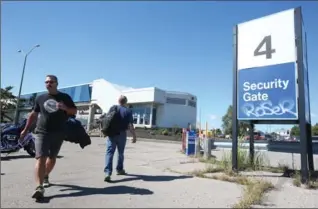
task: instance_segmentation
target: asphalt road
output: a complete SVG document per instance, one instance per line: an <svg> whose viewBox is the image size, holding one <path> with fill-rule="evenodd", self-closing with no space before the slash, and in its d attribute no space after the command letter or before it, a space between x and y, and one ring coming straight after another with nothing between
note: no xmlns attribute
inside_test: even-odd
<svg viewBox="0 0 318 209"><path fill-rule="evenodd" d="M31 197L35 186L34 179L34 166L35 160L31 158L23 151L1 158L1 208L59 208L63 207L70 208L155 208L198 208L230 208L239 201L243 193L243 187L232 183L192 177L169 171L169 169L184 173L198 169L202 169L206 166L202 163L195 163L180 152L181 145L174 143L159 143L152 140L140 141L136 144L127 143L125 167L129 175L125 176L113 176L114 183L104 183L103 178L105 148L104 139L98 138L92 138L92 144L83 150L76 144L64 143L55 169L50 177L53 186L47 189L45 193L46 197L42 203L36 203ZM316 199L318 191L300 189L292 185L292 179L283 179L279 177L268 177L261 175L265 178L272 181L277 189L267 194L266 203L262 208L274 208L281 207L290 208L294 207L305 208L314 208L318 207ZM300 167L300 156L284 153L267 152L263 152L272 165L287 164L291 167ZM213 150L212 154L219 158L230 150ZM315 166L318 162L318 156L314 156ZM114 167L116 164L116 159L114 159Z"/></svg>
<svg viewBox="0 0 318 209"><path fill-rule="evenodd" d="M164 207L181 207L185 208L194 207L219 208L230 207L237 202L242 193L242 187L231 183L190 177L170 172L166 168L182 166L181 170L194 168L192 164L182 164L187 158L179 152L181 145L167 143L145 142L139 142L135 144L128 143L126 151L125 167L130 176L113 176L114 183L103 183L104 156L105 150L104 139L93 138L93 144L83 150L76 144L64 143L61 153L61 157L58 161L55 169L50 177L53 186L47 189L45 193L46 197L42 203L36 203L31 197L35 186L34 179L34 159L28 157L24 151L1 158L1 208L13 207L38 208L49 207L84 208L91 207L100 208L139 207L143 208Z"/></svg>

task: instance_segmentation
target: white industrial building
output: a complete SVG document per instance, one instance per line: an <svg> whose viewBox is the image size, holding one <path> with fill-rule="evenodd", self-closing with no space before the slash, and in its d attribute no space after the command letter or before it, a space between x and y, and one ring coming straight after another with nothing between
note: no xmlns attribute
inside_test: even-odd
<svg viewBox="0 0 318 209"><path fill-rule="evenodd" d="M76 117L89 127L93 124L94 119L98 118L103 112L107 112L112 105L117 104L119 96L124 95L128 98L128 102L132 109L133 113L134 123L136 127L144 127L148 128L155 127L186 127L190 124L195 127L197 115L197 97L189 93L166 91L155 87L141 88L134 88L121 86L109 82L103 79L97 79L90 83L67 87L58 89L61 91L69 94L77 105L79 111ZM24 105L24 111L30 110L33 104L35 97L43 92L38 92L36 93L26 94L22 96L26 101Z"/></svg>

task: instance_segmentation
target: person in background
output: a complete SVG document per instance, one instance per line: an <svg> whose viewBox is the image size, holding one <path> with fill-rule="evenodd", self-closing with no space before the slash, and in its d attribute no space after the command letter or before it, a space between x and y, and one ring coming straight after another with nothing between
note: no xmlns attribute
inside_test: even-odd
<svg viewBox="0 0 318 209"><path fill-rule="evenodd" d="M20 138L23 139L29 131L33 123L37 120L35 143L36 161L35 170L35 174L37 186L31 198L39 199L43 198L44 192L44 187L50 186L49 179L49 175L55 165L57 156L59 152L65 136L65 125L67 120L70 115L74 115L77 113L77 109L73 101L69 95L58 91L57 89L58 83L58 78L53 75L47 75L45 82L47 93L37 96L32 112L29 116L25 127L21 134Z"/></svg>
<svg viewBox="0 0 318 209"><path fill-rule="evenodd" d="M127 98L124 96L120 96L119 101L118 99L119 106L117 106L119 109L118 108L121 123L120 124L120 134L112 137L108 137L106 141L106 147L107 147L105 159L106 163L104 171L106 175L104 179L104 181L109 182L111 181L111 177L113 169L113 157L117 146L118 152L118 158L116 170L118 175L125 175L126 173L124 169L124 152L126 144L127 138L127 129L129 129L133 137L132 142L132 143L136 143L136 137L135 130L133 124L132 110L128 107L127 106ZM110 108L116 108L116 106L117 105L114 106Z"/></svg>

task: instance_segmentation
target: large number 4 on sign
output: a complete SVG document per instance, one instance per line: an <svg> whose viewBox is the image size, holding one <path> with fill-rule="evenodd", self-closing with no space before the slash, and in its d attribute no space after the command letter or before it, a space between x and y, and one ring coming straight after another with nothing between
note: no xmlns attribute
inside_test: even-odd
<svg viewBox="0 0 318 209"><path fill-rule="evenodd" d="M272 49L272 45L271 36L269 35L270 36L265 36L263 39L254 51L254 56L266 55L266 59L270 59L272 58L272 54L276 52L276 50L274 49ZM260 50L262 49L265 44L265 50Z"/></svg>

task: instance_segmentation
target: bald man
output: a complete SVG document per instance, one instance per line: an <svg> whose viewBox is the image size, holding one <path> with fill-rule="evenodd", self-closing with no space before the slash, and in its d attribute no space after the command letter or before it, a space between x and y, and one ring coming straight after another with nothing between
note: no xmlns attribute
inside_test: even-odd
<svg viewBox="0 0 318 209"><path fill-rule="evenodd" d="M106 163L104 171L106 176L105 177L104 181L109 182L111 181L111 177L113 169L113 158L116 148L118 149L118 158L116 170L118 175L125 175L126 173L124 169L124 152L126 144L127 138L127 134L126 132L128 128L133 136L132 143L136 143L136 136L133 124L133 120L132 113L131 109L127 107L127 103L128 101L126 97L124 96L120 96L118 100L119 106L114 105L114 106L110 108L110 111L114 110L111 108L116 108L118 107L118 112L120 116L121 120L120 125L120 132L117 136L107 137L106 146L107 146L106 155L105 160L106 158Z"/></svg>

